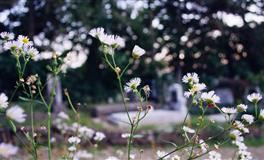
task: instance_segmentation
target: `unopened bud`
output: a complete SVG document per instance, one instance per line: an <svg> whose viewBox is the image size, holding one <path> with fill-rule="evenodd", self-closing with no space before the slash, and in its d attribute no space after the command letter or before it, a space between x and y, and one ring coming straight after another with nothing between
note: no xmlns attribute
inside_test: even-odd
<svg viewBox="0 0 264 160"><path fill-rule="evenodd" d="M115 70L116 73L119 74L120 74L121 70L119 67L116 67Z"/></svg>

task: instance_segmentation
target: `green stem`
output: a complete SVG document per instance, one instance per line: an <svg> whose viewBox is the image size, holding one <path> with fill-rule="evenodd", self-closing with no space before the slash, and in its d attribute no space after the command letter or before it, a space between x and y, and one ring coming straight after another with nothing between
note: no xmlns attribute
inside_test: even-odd
<svg viewBox="0 0 264 160"><path fill-rule="evenodd" d="M52 119L51 110L54 100L56 94L57 78L55 74L54 76L55 82L51 92L50 95L50 101L48 107L48 159L51 160L52 151L51 142L51 127L52 123L51 125Z"/></svg>
<svg viewBox="0 0 264 160"><path fill-rule="evenodd" d="M36 160L37 158L37 152L36 143L34 137L34 132L35 134L34 127L34 114L33 105L33 101L32 97L33 98L31 94L31 102L30 106L31 120L31 131L32 141L31 139L32 143L33 155L33 159Z"/></svg>
<svg viewBox="0 0 264 160"><path fill-rule="evenodd" d="M133 134L134 130L134 126L132 123L131 126L130 133L128 141L127 148L128 155L126 156L128 156L127 159L130 160L131 150L132 146Z"/></svg>
<svg viewBox="0 0 264 160"><path fill-rule="evenodd" d="M257 103L254 103L255 110L255 114L257 120L258 118L258 110Z"/></svg>
<svg viewBox="0 0 264 160"><path fill-rule="evenodd" d="M122 96L123 104L128 118L131 125L133 123L129 114L128 108L126 104L124 93L122 83L121 78L118 74L117 77L120 91Z"/></svg>
<svg viewBox="0 0 264 160"><path fill-rule="evenodd" d="M51 153L52 155L51 150L51 112L49 108L48 113L48 159L51 160Z"/></svg>

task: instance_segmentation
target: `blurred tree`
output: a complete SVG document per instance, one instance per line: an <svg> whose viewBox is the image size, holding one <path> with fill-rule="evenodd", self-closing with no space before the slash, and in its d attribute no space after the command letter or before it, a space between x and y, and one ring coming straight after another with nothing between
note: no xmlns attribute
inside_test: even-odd
<svg viewBox="0 0 264 160"><path fill-rule="evenodd" d="M42 0L15 0L8 3L0 3L2 13L6 12L8 16L4 21L0 21L1 30L8 30L20 34L28 35L32 38L40 37L43 39L48 39L47 43L38 44L40 51L54 50L53 43L57 41L58 37L72 41L73 45L66 45L66 49L63 53L74 50L74 46L79 45L87 49L88 60L82 68L78 68L77 71L70 71L63 81L64 85L71 89L78 100L97 101L107 100L105 98L111 96L116 84L112 81L114 77L113 74L108 71L103 70L105 66L100 57L97 40L92 39L88 34L89 29L100 26L106 28L107 32L120 35L126 39L126 48L119 51L118 56L121 66L126 62L135 43L147 50L147 54L142 61L135 62L132 68L128 73L128 77L133 73L148 80L154 79L166 74L174 74L179 76L182 73L193 71L200 73L206 79L211 79L219 77L233 77L248 78L251 72L258 74L264 66L263 62L264 58L262 45L264 40L263 28L264 14L263 12L264 2L257 0L182 0L178 1L162 0L144 0L140 1L132 0L127 1L123 0ZM32 72L41 72L44 77L46 72L39 68L45 66L45 60L39 65L34 65ZM10 71L10 65L5 66L1 66L1 77L5 74ZM1 79L1 87L8 89L9 85L4 85L10 81ZM8 59L4 57L0 59L1 64L7 63ZM13 81L15 77L6 77Z"/></svg>

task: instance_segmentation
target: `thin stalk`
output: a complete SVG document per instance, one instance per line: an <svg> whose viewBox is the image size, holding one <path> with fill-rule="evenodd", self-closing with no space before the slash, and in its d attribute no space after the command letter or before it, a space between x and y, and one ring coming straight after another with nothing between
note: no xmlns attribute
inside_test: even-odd
<svg viewBox="0 0 264 160"><path fill-rule="evenodd" d="M55 88L56 90L57 83L56 74L55 77L55 82L50 95L50 101L48 107L48 159L51 160L52 151L51 142L51 127L52 117L51 112L52 104L53 104L56 93Z"/></svg>
<svg viewBox="0 0 264 160"><path fill-rule="evenodd" d="M255 110L255 114L257 120L258 118L258 110L257 103L254 103Z"/></svg>
<svg viewBox="0 0 264 160"><path fill-rule="evenodd" d="M129 114L128 108L126 104L124 93L122 83L121 78L118 74L117 77L120 91L121 93L122 98L124 107L128 118L131 125L133 123Z"/></svg>
<svg viewBox="0 0 264 160"><path fill-rule="evenodd" d="M128 151L127 159L130 160L131 150L132 146L133 134L134 130L134 126L132 123L131 126L130 133L127 146L127 153Z"/></svg>
<svg viewBox="0 0 264 160"><path fill-rule="evenodd" d="M33 97L31 92L31 102L30 107L31 121L31 134L32 138L31 142L32 140L33 155L33 159L36 160L38 156L37 157L37 152L36 145L34 137L35 132L34 127L34 116L33 101Z"/></svg>

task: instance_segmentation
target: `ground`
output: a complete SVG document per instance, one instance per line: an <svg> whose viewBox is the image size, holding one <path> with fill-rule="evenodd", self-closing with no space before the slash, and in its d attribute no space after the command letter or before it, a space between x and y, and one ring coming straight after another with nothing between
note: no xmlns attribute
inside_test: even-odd
<svg viewBox="0 0 264 160"><path fill-rule="evenodd" d="M98 156L92 160L104 160L109 156L114 155L116 156L121 153L121 155L125 151L117 147L108 147L102 151L98 152L97 151ZM232 160L232 156L233 157L236 150L235 148L230 147L226 147L218 150L222 155L223 160ZM262 147L250 147L249 150L254 156L254 160L262 160L264 156L263 150L264 152L264 146L260 146ZM156 154L153 150L149 149L144 149L144 151L142 155L142 160L155 160L156 158ZM40 157L38 158L41 160L47 160L47 151L43 149L39 152ZM54 158L52 159L58 159L60 155L65 151L62 150L54 149L53 152ZM22 156L18 156L20 157L19 160L24 160L28 160L29 158L28 156L24 155L22 159L20 159L21 157ZM203 156L205 157L199 158L199 160L203 160L207 158L207 156ZM125 156L124 154L120 160L126 160ZM171 150L171 148L167 148L164 150L169 151ZM140 151L136 151L133 153L137 153ZM139 160L139 158L136 158L136 160ZM11 159L14 160L18 160L16 159ZM179 154L180 156L180 153L176 153Z"/></svg>

